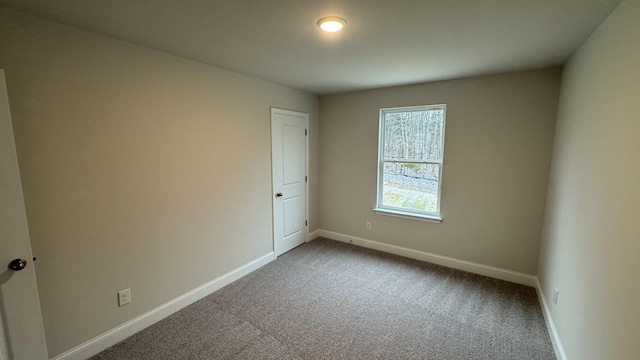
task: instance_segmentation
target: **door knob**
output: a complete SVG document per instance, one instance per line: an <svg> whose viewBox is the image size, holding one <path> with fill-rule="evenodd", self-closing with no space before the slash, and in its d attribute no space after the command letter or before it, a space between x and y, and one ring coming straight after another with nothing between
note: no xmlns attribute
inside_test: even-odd
<svg viewBox="0 0 640 360"><path fill-rule="evenodd" d="M27 264L27 261L23 259L14 259L8 264L9 269L16 271L19 271L25 268Z"/></svg>
<svg viewBox="0 0 640 360"><path fill-rule="evenodd" d="M278 198L283 196L284 195L280 192L279 191L276 195L277 198L278 196Z"/></svg>

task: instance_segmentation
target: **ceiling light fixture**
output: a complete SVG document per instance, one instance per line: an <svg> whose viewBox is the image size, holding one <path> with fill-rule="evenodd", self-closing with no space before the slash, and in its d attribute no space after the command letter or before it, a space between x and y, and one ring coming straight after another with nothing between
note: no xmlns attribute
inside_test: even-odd
<svg viewBox="0 0 640 360"><path fill-rule="evenodd" d="M330 17L325 17L318 20L317 24L323 31L328 32L336 32L342 29L346 24L345 19L338 17L332 16Z"/></svg>

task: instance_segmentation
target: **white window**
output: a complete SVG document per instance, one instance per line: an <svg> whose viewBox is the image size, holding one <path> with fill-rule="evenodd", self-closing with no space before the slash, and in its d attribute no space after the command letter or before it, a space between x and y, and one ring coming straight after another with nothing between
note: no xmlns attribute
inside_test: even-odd
<svg viewBox="0 0 640 360"><path fill-rule="evenodd" d="M443 155L444 149L446 105L422 106L380 109L380 115L378 176L376 213L415 217L440 221L440 215Z"/></svg>

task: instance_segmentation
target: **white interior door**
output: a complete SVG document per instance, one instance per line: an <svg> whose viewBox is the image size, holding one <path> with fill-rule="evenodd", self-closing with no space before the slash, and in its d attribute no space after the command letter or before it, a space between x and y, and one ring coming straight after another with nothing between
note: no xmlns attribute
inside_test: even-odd
<svg viewBox="0 0 640 360"><path fill-rule="evenodd" d="M0 347L0 356L4 356L3 360L40 360L48 359L44 331L33 263L22 190L5 82L4 71L0 69L0 265L0 317L2 324ZM26 265L20 270L11 270L8 265L18 258L26 261ZM14 268L19 269L25 264L16 262Z"/></svg>
<svg viewBox="0 0 640 360"><path fill-rule="evenodd" d="M271 113L272 137L273 204L274 252L278 256L305 242L307 237L307 154L308 144L307 140L308 114L272 108Z"/></svg>

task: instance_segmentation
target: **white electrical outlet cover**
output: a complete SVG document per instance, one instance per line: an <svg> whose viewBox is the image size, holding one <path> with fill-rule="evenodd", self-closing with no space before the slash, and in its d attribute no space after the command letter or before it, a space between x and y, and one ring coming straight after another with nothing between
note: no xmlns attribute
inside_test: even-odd
<svg viewBox="0 0 640 360"><path fill-rule="evenodd" d="M118 306L123 306L131 302L131 298L130 289L126 289L119 292L118 293Z"/></svg>

